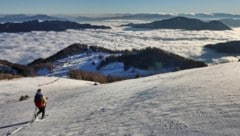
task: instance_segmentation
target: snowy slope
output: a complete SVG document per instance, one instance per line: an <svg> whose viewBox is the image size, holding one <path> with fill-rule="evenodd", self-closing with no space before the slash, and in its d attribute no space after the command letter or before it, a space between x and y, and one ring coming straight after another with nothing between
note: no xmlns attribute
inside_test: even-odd
<svg viewBox="0 0 240 136"><path fill-rule="evenodd" d="M31 119L34 109L32 98L37 88L42 84L43 93L49 97L49 101L47 107L47 113L51 115L41 122L36 122L29 126L13 134L18 136L25 135L101 135L162 135L170 136L173 135L199 135L203 136L212 135L218 136L225 135L231 135L235 136L240 135L240 86L239 82L240 78L240 63L228 63L224 64L197 69L188 70L166 74L162 74L144 78L129 80L108 84L94 86L92 82L78 81L60 78L49 78L43 77L18 79L0 82L0 136L8 132L12 132L22 126L17 124L22 123ZM20 95L26 94L32 97L28 101L16 102Z"/></svg>
<svg viewBox="0 0 240 136"><path fill-rule="evenodd" d="M86 53L84 52L79 54L67 57L63 59L58 60L54 62L54 67L51 71L43 69L39 69L37 72L37 75L46 76L50 76L67 77L69 71L75 69L76 71L76 69L84 71L100 73L107 76L109 75L119 77L136 77L136 75L146 76L147 75L153 74L155 72L156 74L156 71L146 70L144 70L132 67L127 70L124 70L124 64L120 62L111 63L97 71L97 67L100 62L101 61L105 58L111 55L116 55L118 54L113 54L101 52ZM162 68L162 72L169 72L169 70L165 69Z"/></svg>

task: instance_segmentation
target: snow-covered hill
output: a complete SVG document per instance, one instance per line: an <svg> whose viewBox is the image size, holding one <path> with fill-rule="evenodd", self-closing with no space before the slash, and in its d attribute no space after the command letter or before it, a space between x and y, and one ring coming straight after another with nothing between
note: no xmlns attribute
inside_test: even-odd
<svg viewBox="0 0 240 136"><path fill-rule="evenodd" d="M149 77L124 81L108 84L94 86L92 82L79 81L61 78L38 77L17 79L8 81L1 81L0 100L0 135L4 135L8 132L17 132L12 134L17 136L26 135L87 135L91 136L96 135L162 135L191 135L212 136L231 135L235 136L240 135L240 86L239 82L240 78L240 63L228 63L199 69L194 69L171 73L157 75ZM50 115L44 121L36 122L18 131L14 131L23 126L25 122L31 120L34 111L33 96L37 88L42 88L43 93L47 95L49 99L46 112ZM30 99L20 102L17 101L21 95L29 95Z"/></svg>
<svg viewBox="0 0 240 136"><path fill-rule="evenodd" d="M98 72L102 74L107 76L108 75L120 77L134 77L138 74L144 76L152 74L151 71L143 70L135 68L129 68L128 70L124 70L124 64L119 62L112 63L108 65L100 70L97 70L97 66L100 62L102 59L99 58L105 58L113 54L108 53L100 52L99 52L88 54L84 52L84 53L79 54L67 57L63 59L58 60L54 62L54 68L50 71L45 69L41 69L37 71L37 75L50 76L67 77L69 71L75 69L91 72Z"/></svg>

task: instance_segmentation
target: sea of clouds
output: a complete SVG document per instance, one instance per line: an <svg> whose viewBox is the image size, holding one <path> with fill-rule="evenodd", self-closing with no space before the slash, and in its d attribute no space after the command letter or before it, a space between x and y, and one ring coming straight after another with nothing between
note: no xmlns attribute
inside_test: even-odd
<svg viewBox="0 0 240 136"><path fill-rule="evenodd" d="M113 27L109 30L69 30L62 32L56 32L52 31L48 32L41 32L37 31L25 33L0 33L0 59L4 59L13 62L17 63L26 64L38 58L45 58L74 43L81 43L89 45L105 47L113 50L134 49L132 48L139 49L149 47L155 47L163 49L180 55L186 57L211 63L214 61L225 60L225 59L234 61L235 57L231 57L205 50L203 48L204 45L235 40L240 40L240 28L234 28L233 30L223 31L196 31L174 30L169 30L165 29L159 30L132 30L126 27L120 27L121 23L122 24L130 23L130 21L110 20L112 21L99 22L95 22L91 24L105 25ZM135 23L139 21L131 21Z"/></svg>

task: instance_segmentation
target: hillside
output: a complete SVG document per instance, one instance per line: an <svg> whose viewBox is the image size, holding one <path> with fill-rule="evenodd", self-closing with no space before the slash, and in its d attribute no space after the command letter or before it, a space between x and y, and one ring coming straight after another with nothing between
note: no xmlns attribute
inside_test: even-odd
<svg viewBox="0 0 240 136"><path fill-rule="evenodd" d="M192 30L231 30L231 28L230 28L221 22L220 21L216 21L204 22L198 19L195 19L183 17L174 17L176 18L167 19L159 21L155 21L150 23L136 24L132 24L122 25L125 26L129 26L133 28L150 29L175 29Z"/></svg>
<svg viewBox="0 0 240 136"><path fill-rule="evenodd" d="M32 20L34 21L30 21L19 23L9 23L0 24L0 32L14 33L19 32L23 32L40 31L64 31L68 29L110 29L110 27L104 26L99 26L88 24L80 24L75 22L65 21L46 21L40 22L37 20Z"/></svg>
<svg viewBox="0 0 240 136"><path fill-rule="evenodd" d="M93 86L92 82L77 81L61 78L48 78L44 77L30 78L25 78L7 81L0 81L1 90L0 91L0 120L1 124L0 129L0 136L8 133L14 135L89 135L161 135L165 136L174 135L201 135L234 136L240 134L240 114L239 110L240 100L239 82L240 78L240 63L228 63L204 68L187 70L173 73L157 75L145 78L123 81L109 84ZM19 128L23 127L25 122L31 120L34 111L33 96L37 88L42 88L44 94L49 97L47 108L47 114L51 114L44 121L36 122L31 125L19 130ZM17 99L22 95L29 95L30 99L20 102Z"/></svg>
<svg viewBox="0 0 240 136"><path fill-rule="evenodd" d="M230 41L228 42L213 44L206 45L205 48L208 48L213 50L217 52L231 54L239 55L240 53L240 41Z"/></svg>
<svg viewBox="0 0 240 136"><path fill-rule="evenodd" d="M30 68L30 67L24 65L12 63L8 61L4 60L0 60L0 75L1 73L6 74L20 75L23 76L31 76L33 73Z"/></svg>

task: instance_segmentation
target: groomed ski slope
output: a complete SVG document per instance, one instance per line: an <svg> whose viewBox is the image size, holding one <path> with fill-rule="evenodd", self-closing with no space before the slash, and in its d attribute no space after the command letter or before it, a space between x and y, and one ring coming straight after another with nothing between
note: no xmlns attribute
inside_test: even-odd
<svg viewBox="0 0 240 136"><path fill-rule="evenodd" d="M178 135L181 136L223 136L227 135L236 136L240 135L240 63L228 63L204 68L187 70L173 73L162 74L144 78L129 80L108 84L94 86L92 82L79 81L61 78L51 78L45 77L25 78L6 81L0 81L0 136L21 127L21 125L14 125L31 119L34 110L33 97L36 90L41 85L43 93L47 95L49 99L46 111L50 115L43 121L37 122L11 135L22 136L39 135L59 136L65 135L69 136L74 135L82 135L86 136L103 135L123 135L164 136ZM28 95L32 97L25 101L19 102L17 101L21 95ZM12 127L3 128L12 124Z"/></svg>

